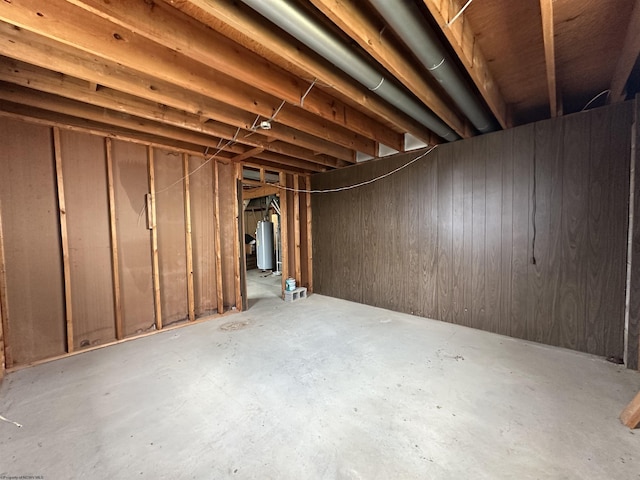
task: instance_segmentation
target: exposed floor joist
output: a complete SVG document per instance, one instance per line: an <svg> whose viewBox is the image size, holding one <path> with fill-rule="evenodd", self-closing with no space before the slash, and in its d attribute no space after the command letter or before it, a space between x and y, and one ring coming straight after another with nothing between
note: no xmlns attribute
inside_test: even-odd
<svg viewBox="0 0 640 480"><path fill-rule="evenodd" d="M462 6L457 1L443 2L432 0L423 0L429 11L434 18L484 99L501 126L508 129L511 125L508 116L507 107L498 85L495 81L488 63L483 53L476 42L475 33L467 20L466 13L462 12L452 24L448 26L448 22L460 13Z"/></svg>
<svg viewBox="0 0 640 480"><path fill-rule="evenodd" d="M424 77L387 37L386 39L380 32L380 28L371 21L362 11L359 3L352 0L311 0L314 5L352 38L366 51L397 78L428 107L448 125L462 137L468 137L470 129L466 127L460 116L449 107L438 93L425 81Z"/></svg>
<svg viewBox="0 0 640 480"><path fill-rule="evenodd" d="M210 2L206 0L168 0L171 4L192 15L198 15L198 9L216 18L255 41L259 42L261 46L307 72L311 78L315 78L334 89L375 114L427 143L433 142L432 134L423 126L380 99L374 94L367 91L323 60L299 42L294 42L270 28L263 22L258 22L246 8L229 0ZM387 140L379 138L375 140L402 152L404 148L402 140L396 140L393 145Z"/></svg>
<svg viewBox="0 0 640 480"><path fill-rule="evenodd" d="M542 23L542 27L544 46L547 82L549 95L549 106L551 118L558 116L558 100L557 95L556 72L554 29L553 0L540 0L540 4Z"/></svg>

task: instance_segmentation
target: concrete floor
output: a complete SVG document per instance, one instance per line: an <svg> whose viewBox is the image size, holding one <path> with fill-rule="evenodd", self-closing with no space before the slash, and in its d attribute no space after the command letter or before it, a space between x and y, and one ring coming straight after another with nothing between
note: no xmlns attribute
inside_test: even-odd
<svg viewBox="0 0 640 480"><path fill-rule="evenodd" d="M316 295L288 305L278 298L279 278L261 277L252 270L250 286L251 310L240 314L163 333L12 373L0 387L0 414L25 426L0 422L0 476L41 475L46 479L216 479L220 478L271 479L629 479L640 478L640 433L623 427L616 416L640 389L640 375L592 356L544 346Z"/></svg>

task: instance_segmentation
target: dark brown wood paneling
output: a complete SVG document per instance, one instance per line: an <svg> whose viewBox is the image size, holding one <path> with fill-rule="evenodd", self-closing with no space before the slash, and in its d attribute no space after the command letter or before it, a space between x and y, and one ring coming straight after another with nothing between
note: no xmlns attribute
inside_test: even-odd
<svg viewBox="0 0 640 480"><path fill-rule="evenodd" d="M116 209L121 296L125 337L149 330L154 324L154 312L150 236L147 226L146 202L145 195L149 192L147 166L147 152L145 146L118 140L112 142L114 171L114 189Z"/></svg>
<svg viewBox="0 0 640 480"><path fill-rule="evenodd" d="M518 337L604 355L622 355L623 295L625 280L628 162L630 147L631 105L627 103L486 135L440 146L430 155L390 177L358 190L359 196L332 197L323 195L314 198L314 232L319 240L314 251L314 263L321 272L317 292L357 300L344 291L360 283L363 302ZM408 153L313 177L314 186L328 188L345 185L348 178L372 178L414 159L417 153ZM349 241L361 227L365 238L361 263L358 243ZM335 235L338 243L331 244L330 236Z"/></svg>
<svg viewBox="0 0 640 480"><path fill-rule="evenodd" d="M513 130L513 197L512 212L513 216L512 229L511 302L510 329L509 335L520 338L527 338L528 296L529 283L528 278L528 266L531 260L530 237L531 215L530 201L531 195L531 185L534 145L534 125L528 125Z"/></svg>
<svg viewBox="0 0 640 480"><path fill-rule="evenodd" d="M486 297L485 282L486 258L485 254L486 246L486 165L488 153L487 138L483 136L473 143L473 173L472 236L473 240L472 249L471 279L472 285L472 309L471 326L475 328L488 329L488 322L486 314Z"/></svg>
<svg viewBox="0 0 640 480"><path fill-rule="evenodd" d="M101 137L66 130L62 130L60 134L69 248L71 294L73 318L74 349L93 346L115 340L115 320L109 222L109 212L106 169L106 157L104 141Z"/></svg>
<svg viewBox="0 0 640 480"><path fill-rule="evenodd" d="M499 153L502 170L501 237L501 272L502 292L500 306L500 320L497 331L501 334L510 335L511 309L511 285L513 250L513 202L514 198L513 157L513 130L506 130L503 135Z"/></svg>
<svg viewBox="0 0 640 480"><path fill-rule="evenodd" d="M3 209L2 214L6 276L7 329L6 334L8 367L27 363L65 353L66 340L60 236L51 128L5 119L0 119L0 173L0 204Z"/></svg>
<svg viewBox="0 0 640 480"><path fill-rule="evenodd" d="M419 232L421 241L420 270L420 277L415 280L420 286L419 296L421 307L421 315L428 318L438 319L437 273L438 269L438 232L437 227L438 223L438 167L437 154L440 149L436 149L429 155L418 162L421 187L421 195L416 199L411 199L419 203L419 217L420 221Z"/></svg>
<svg viewBox="0 0 640 480"><path fill-rule="evenodd" d="M215 256L215 240L213 166L213 162L209 162L203 166L205 161L202 157L190 156L189 161L189 170L194 173L190 177L191 216L192 228L194 283L195 317L201 317L215 313L217 309Z"/></svg>
<svg viewBox="0 0 640 480"><path fill-rule="evenodd" d="M640 103L640 96L636 96L633 112L634 127L632 140L633 144L630 173L631 174L630 183L633 189L632 206L632 225L629 238L631 242L630 257L630 268L627 288L628 299L627 314L628 318L627 333L626 364L629 368L638 369L640 365Z"/></svg>
<svg viewBox="0 0 640 480"><path fill-rule="evenodd" d="M465 300L464 296L466 284L465 271L464 244L465 192L464 193L465 179L465 157L461 154L464 146L464 142L456 142L451 147L451 164L453 169L452 178L452 257L451 261L452 275L451 296L452 294L452 314L454 319L458 319L463 323L465 316Z"/></svg>
<svg viewBox="0 0 640 480"><path fill-rule="evenodd" d="M502 164L504 160L501 156L502 147L506 140L500 135L486 135L487 147L485 170L486 168L485 199L485 315L486 324L483 328L491 332L501 333L502 318L501 301L503 293L503 281L501 273L502 249L502 190L503 186L502 169Z"/></svg>
<svg viewBox="0 0 640 480"><path fill-rule="evenodd" d="M557 344L559 336L559 326L553 313L556 306L558 297L560 257L559 242L561 227L563 171L559 167L562 156L563 123L556 124L543 122L535 126L536 151L533 161L533 171L531 190L531 260L529 264L529 316L527 320L527 338L540 342L551 344Z"/></svg>
<svg viewBox="0 0 640 480"><path fill-rule="evenodd" d="M563 158L562 171L563 175L560 274L559 301L554 312L555 317L561 319L560 328L560 344L573 349L578 349L582 346L586 346L586 274L588 253L587 248L587 221L589 169L589 156L591 129L590 120L592 115L578 114L564 118Z"/></svg>
<svg viewBox="0 0 640 480"><path fill-rule="evenodd" d="M437 185L437 277L438 319L449 322L453 322L453 300L452 296L453 262L453 230L452 226L453 218L453 163L457 160L453 161L436 151L436 155L438 164Z"/></svg>

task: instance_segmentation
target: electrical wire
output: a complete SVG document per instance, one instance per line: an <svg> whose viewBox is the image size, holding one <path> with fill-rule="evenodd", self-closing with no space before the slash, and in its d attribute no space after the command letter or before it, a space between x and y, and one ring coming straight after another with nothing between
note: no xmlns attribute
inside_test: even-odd
<svg viewBox="0 0 640 480"><path fill-rule="evenodd" d="M461 9L446 25L446 27L450 27L462 14L465 10L472 2L474 0L468 0L467 2Z"/></svg>
<svg viewBox="0 0 640 480"><path fill-rule="evenodd" d="M606 93L608 97L608 95L612 92L611 91L610 89L606 89L599 93L595 96L583 107L581 111L585 111L589 106L590 105L601 96Z"/></svg>
<svg viewBox="0 0 640 480"><path fill-rule="evenodd" d="M415 158L387 173L372 179L352 185L348 186L331 189L321 190L316 190L296 189L284 186L274 184L275 187L282 190L290 191L296 193L308 193L312 194L321 193L333 193L353 189L367 185L390 176L406 168L421 159L425 157L438 147L438 145L434 145L425 152Z"/></svg>

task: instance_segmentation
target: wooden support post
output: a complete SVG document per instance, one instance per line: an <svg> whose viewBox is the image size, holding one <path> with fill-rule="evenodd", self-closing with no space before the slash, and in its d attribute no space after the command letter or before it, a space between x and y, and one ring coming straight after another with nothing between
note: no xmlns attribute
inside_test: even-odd
<svg viewBox="0 0 640 480"><path fill-rule="evenodd" d="M189 155L183 152L184 198L185 232L186 269L187 280L188 314L189 321L195 321L194 280L193 269L193 255L192 232L191 218L190 195L189 162L188 164Z"/></svg>
<svg viewBox="0 0 640 480"><path fill-rule="evenodd" d="M234 274L235 306L238 311L242 311L242 301L241 278L240 266L241 262L240 253L240 228L239 217L240 213L239 205L242 201L242 186L241 182L242 178L242 165L237 163L234 167L234 251Z"/></svg>
<svg viewBox="0 0 640 480"><path fill-rule="evenodd" d="M155 179L153 151L153 147L148 146L147 149L149 186L150 194L150 204L151 206L150 219L152 258L152 268L154 301L156 318L155 321L156 329L160 331L163 327L162 318L161 297L159 271L158 246L157 223L156 207L155 188Z"/></svg>
<svg viewBox="0 0 640 480"><path fill-rule="evenodd" d="M108 136L105 140L105 145L107 168L108 190L110 229L111 253L113 281L114 306L116 337L119 341L124 337L124 333L122 315L119 266L119 257L117 237L116 210L113 175L112 141Z"/></svg>
<svg viewBox="0 0 640 480"><path fill-rule="evenodd" d="M300 195L298 191L299 189L299 177L297 174L293 176L293 185L294 191L293 195L294 223L294 267L296 283L297 285L301 286L301 239L300 216Z"/></svg>
<svg viewBox="0 0 640 480"><path fill-rule="evenodd" d="M59 127L53 127L55 160L57 183L59 213L62 249L63 261L63 268L65 303L67 352L71 354L74 350L73 317L71 291L69 249L67 227L66 211L63 176L61 147L60 132Z"/></svg>
<svg viewBox="0 0 640 480"><path fill-rule="evenodd" d="M312 227L311 193L305 193L306 209L306 229L307 249L307 253L308 283L308 293L313 293L313 272ZM306 190L311 190L311 182L310 175L307 175L305 180Z"/></svg>
<svg viewBox="0 0 640 480"><path fill-rule="evenodd" d="M6 268L4 250L4 241L2 221L2 207L0 204L0 378L2 378L5 369L11 367L13 363L11 352L11 347L8 342L9 334L9 325L8 321L9 317L7 296L6 283Z"/></svg>
<svg viewBox="0 0 640 480"><path fill-rule="evenodd" d="M623 411L620 416L621 422L626 426L632 429L637 428L640 423L640 391Z"/></svg>
<svg viewBox="0 0 640 480"><path fill-rule="evenodd" d="M280 225L281 245L282 279L282 291L284 296L285 286L285 282L289 275L288 254L289 254L288 245L288 235L287 220L288 216L287 201L287 191L284 189L280 189L280 208L281 212ZM281 186L285 187L287 186L286 175L285 173L279 173L279 182Z"/></svg>
<svg viewBox="0 0 640 480"><path fill-rule="evenodd" d="M259 172L260 176L260 182L265 183L265 178L266 178L265 174L265 170L264 168L260 168Z"/></svg>
<svg viewBox="0 0 640 480"><path fill-rule="evenodd" d="M219 171L218 162L214 160L213 165L214 203L215 238L215 256L216 278L217 313L220 314L224 313L223 281L221 251L221 236L220 213L219 177Z"/></svg>

